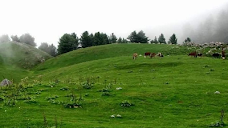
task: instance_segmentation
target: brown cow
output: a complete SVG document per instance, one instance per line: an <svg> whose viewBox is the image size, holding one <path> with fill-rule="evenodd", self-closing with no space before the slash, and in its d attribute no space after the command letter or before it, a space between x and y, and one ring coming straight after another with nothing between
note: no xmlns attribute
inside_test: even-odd
<svg viewBox="0 0 228 128"><path fill-rule="evenodd" d="M145 59L147 56L150 56L151 52L147 52L145 53L144 54Z"/></svg>
<svg viewBox="0 0 228 128"><path fill-rule="evenodd" d="M192 56L197 57L197 55L196 51L194 52L189 53L188 57L189 56Z"/></svg>
<svg viewBox="0 0 228 128"><path fill-rule="evenodd" d="M156 53L151 53L150 55L150 59L151 58L156 56Z"/></svg>
<svg viewBox="0 0 228 128"><path fill-rule="evenodd" d="M137 58L138 54L136 53L133 54L133 59L135 60Z"/></svg>

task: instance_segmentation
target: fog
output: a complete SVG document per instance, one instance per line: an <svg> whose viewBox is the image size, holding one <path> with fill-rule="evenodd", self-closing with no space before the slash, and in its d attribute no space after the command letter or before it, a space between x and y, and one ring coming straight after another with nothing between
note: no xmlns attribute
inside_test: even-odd
<svg viewBox="0 0 228 128"><path fill-rule="evenodd" d="M113 33L118 37L127 38L130 32L143 30L150 40L163 33L167 42L173 33L175 33L178 39L178 43L182 43L186 37L190 37L194 42L199 43L214 41L227 41L227 26L225 25L227 22L227 17L228 0L147 0L87 0L59 0L54 2L45 0L32 0L34 1L26 0L4 0L0 2L2 6L0 9L0 14L2 18L0 22L0 35L17 35L19 36L25 33L31 34L34 37L38 47L43 42L50 44L58 45L59 38L65 33L76 33L79 38L84 31L91 33L94 33L99 31L109 35Z"/></svg>
<svg viewBox="0 0 228 128"><path fill-rule="evenodd" d="M146 33L150 38L150 39L154 39L155 35L156 36L158 37L162 32L165 36L167 42L171 36L174 32L177 36L179 45L180 44L182 44L184 40L188 37L190 37L192 41L192 42L199 43L219 42L223 42L228 43L228 4L226 4L218 8L214 9L201 14L197 14L192 18L187 21L178 23L174 23L160 26L152 28L153 29L146 28L144 29Z"/></svg>

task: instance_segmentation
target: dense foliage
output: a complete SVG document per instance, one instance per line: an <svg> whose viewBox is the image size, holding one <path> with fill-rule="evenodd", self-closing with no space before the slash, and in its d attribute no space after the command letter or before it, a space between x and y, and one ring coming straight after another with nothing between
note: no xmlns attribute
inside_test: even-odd
<svg viewBox="0 0 228 128"><path fill-rule="evenodd" d="M58 54L61 54L66 53L73 50L77 49L78 45L78 39L76 34L75 33L69 34L65 33L67 34L65 34L60 38L58 48Z"/></svg>
<svg viewBox="0 0 228 128"><path fill-rule="evenodd" d="M52 44L50 45L47 43L41 43L41 45L37 48L51 55L52 56L56 56L57 55L57 51L56 47Z"/></svg>
<svg viewBox="0 0 228 128"><path fill-rule="evenodd" d="M166 41L164 36L161 32L161 34L158 39L159 44L160 43L162 43L166 44Z"/></svg>
<svg viewBox="0 0 228 128"><path fill-rule="evenodd" d="M128 36L128 39L131 41L129 42L140 43L147 43L149 41L148 37L146 37L144 32L142 30L137 33L136 31L134 31Z"/></svg>
<svg viewBox="0 0 228 128"><path fill-rule="evenodd" d="M175 34L174 34L170 37L169 42L171 44L177 44L177 39Z"/></svg>

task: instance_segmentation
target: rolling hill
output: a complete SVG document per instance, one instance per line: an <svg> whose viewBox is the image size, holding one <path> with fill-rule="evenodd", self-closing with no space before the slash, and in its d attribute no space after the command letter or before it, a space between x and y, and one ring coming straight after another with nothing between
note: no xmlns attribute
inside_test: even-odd
<svg viewBox="0 0 228 128"><path fill-rule="evenodd" d="M181 128L198 127L196 128L214 126L223 121L227 125L228 117L223 117L221 122L221 112L224 109L225 115L228 110L227 106L228 86L228 75L227 60L205 57L194 58L186 55L189 51L196 50L190 48L174 45L127 44L109 44L111 45L98 46L81 49L70 52L48 60L47 61L32 68L28 75L29 77L20 84L23 86L17 86L9 88L1 88L0 93L0 127L30 127L37 128L41 127L94 128L128 128L149 127L162 128L173 127ZM141 54L148 51L155 52L162 52L166 57L145 58L141 55L135 60L131 59L134 52ZM17 95L11 95L16 93Z"/></svg>

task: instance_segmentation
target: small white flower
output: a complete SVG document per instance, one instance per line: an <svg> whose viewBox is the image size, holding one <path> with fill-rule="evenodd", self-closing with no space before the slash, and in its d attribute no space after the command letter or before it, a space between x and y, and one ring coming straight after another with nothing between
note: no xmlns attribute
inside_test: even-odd
<svg viewBox="0 0 228 128"><path fill-rule="evenodd" d="M53 88L53 86L50 87Z"/></svg>
<svg viewBox="0 0 228 128"><path fill-rule="evenodd" d="M111 115L111 118L115 118L115 115Z"/></svg>
<svg viewBox="0 0 228 128"><path fill-rule="evenodd" d="M220 94L220 92L219 91L215 91L214 94Z"/></svg>

